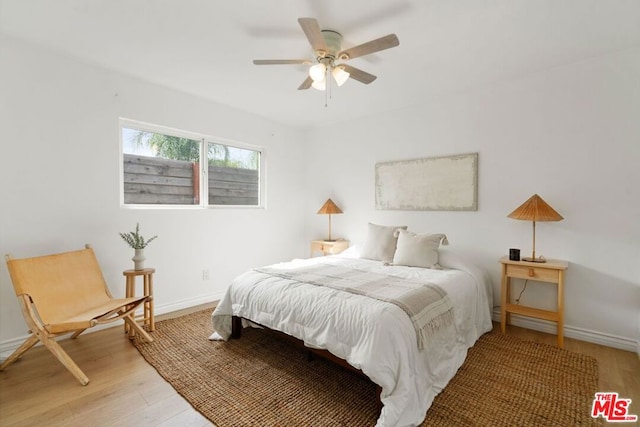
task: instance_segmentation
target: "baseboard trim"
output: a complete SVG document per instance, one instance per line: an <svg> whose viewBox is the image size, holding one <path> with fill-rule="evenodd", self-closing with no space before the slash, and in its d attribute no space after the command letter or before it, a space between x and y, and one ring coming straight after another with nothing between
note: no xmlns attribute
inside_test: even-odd
<svg viewBox="0 0 640 427"><path fill-rule="evenodd" d="M225 295L223 291L192 298L173 302L168 304L156 305L154 308L154 316L165 314L216 301L220 300ZM0 343L0 364L28 338L28 334L23 336L4 341ZM106 329L113 327L122 327L122 322L115 322L110 324L100 325L87 330L85 333L91 333ZM65 335L59 339L64 339L69 336ZM39 342L37 345L41 345Z"/></svg>
<svg viewBox="0 0 640 427"><path fill-rule="evenodd" d="M634 352L640 357L640 343L632 339L581 328L565 325L565 336L583 341ZM161 305L155 307L155 316L173 312L203 304L209 303L220 300L225 292L214 293ZM521 327L551 334L556 334L556 323L512 314L511 319L511 324ZM0 342L0 363L7 357L27 339L28 335ZM121 327L121 322L98 326L87 331L86 333L94 332L116 326ZM492 316L494 321L500 322L500 308L493 310Z"/></svg>
<svg viewBox="0 0 640 427"><path fill-rule="evenodd" d="M591 330L571 326L565 324L563 336L583 341L620 349L637 353L640 357L640 343L630 338L622 337ZM517 326L555 335L557 332L557 327L555 322L520 316L515 314L511 314L511 324ZM500 307L493 310L493 320L500 323Z"/></svg>

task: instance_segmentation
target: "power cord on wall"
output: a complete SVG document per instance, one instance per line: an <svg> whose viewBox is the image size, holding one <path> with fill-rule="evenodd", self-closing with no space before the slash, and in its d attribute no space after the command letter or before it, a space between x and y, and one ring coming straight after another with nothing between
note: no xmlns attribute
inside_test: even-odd
<svg viewBox="0 0 640 427"><path fill-rule="evenodd" d="M519 304L521 297L526 289L528 281L528 279L526 279L523 288L518 296L515 301L516 305L520 305Z"/></svg>

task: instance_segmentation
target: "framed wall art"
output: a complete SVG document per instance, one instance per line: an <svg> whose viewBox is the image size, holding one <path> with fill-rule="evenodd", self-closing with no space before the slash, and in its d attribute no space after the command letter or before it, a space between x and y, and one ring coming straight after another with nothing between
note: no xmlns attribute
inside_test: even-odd
<svg viewBox="0 0 640 427"><path fill-rule="evenodd" d="M431 210L454 211L476 211L478 203L478 153L472 153L448 156L424 158L376 163L375 168L375 191L376 209L383 210Z"/></svg>

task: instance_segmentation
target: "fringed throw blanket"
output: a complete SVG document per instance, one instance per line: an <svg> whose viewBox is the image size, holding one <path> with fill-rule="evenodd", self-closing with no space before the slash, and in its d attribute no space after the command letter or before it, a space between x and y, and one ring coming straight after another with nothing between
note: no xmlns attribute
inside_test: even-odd
<svg viewBox="0 0 640 427"><path fill-rule="evenodd" d="M338 290L366 296L372 298L394 304L406 312L415 328L418 342L418 348L422 349L428 336L437 329L453 322L453 306L445 291L439 286L434 284L415 281L400 277L365 271L332 264L321 264L288 269L282 269L271 267L258 268L253 271L294 281L332 288Z"/></svg>

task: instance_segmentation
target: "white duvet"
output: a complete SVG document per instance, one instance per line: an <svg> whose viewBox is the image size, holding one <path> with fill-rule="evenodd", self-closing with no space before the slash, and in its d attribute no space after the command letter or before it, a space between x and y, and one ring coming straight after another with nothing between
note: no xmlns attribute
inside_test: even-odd
<svg viewBox="0 0 640 427"><path fill-rule="evenodd" d="M422 423L434 398L446 385L464 361L467 351L481 335L492 328L490 313L492 299L490 286L481 270L450 252L440 251L440 264L447 269L441 270L396 266L386 266L380 262L350 257L349 254L299 260L271 266L281 268L319 263L333 263L369 271L421 280L439 285L445 289L454 306L454 323L435 332L422 350L418 349L415 330L407 314L397 306L363 296L314 285L290 281L249 270L235 279L212 315L214 329L222 339L229 339L231 332L231 315L239 316L298 338L308 346L327 350L364 372L371 380L382 388L381 399L383 407L376 426L413 426Z"/></svg>

